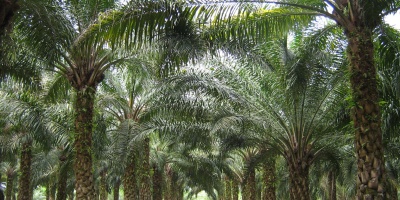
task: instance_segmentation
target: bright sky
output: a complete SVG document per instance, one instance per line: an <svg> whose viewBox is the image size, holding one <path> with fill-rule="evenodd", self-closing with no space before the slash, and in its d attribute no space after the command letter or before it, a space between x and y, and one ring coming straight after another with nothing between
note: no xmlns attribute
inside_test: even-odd
<svg viewBox="0 0 400 200"><path fill-rule="evenodd" d="M389 15L385 17L385 21L389 24L393 26L398 30L400 30L400 12L399 12L395 15Z"/></svg>

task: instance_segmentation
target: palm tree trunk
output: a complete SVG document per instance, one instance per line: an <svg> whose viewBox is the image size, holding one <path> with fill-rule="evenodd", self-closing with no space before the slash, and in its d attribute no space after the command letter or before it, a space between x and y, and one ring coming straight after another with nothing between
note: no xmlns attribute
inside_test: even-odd
<svg viewBox="0 0 400 200"><path fill-rule="evenodd" d="M397 200L399 199L398 196L397 184L395 180L387 180L387 184L386 187L388 191L387 191L390 195L390 200Z"/></svg>
<svg viewBox="0 0 400 200"><path fill-rule="evenodd" d="M348 39L348 58L351 64L350 74L350 79L353 96L353 100L355 104L352 109L352 119L354 123L355 135L355 147L357 159L357 199L381 199L384 195L385 171L383 153L381 125L381 117L379 103L379 98L376 79L377 75L374 62L374 50L372 36L372 31L365 27L361 26L348 31L346 35Z"/></svg>
<svg viewBox="0 0 400 200"><path fill-rule="evenodd" d="M56 199L59 200L66 200L67 196L67 189L68 171L68 166L63 166L65 165L64 163L65 161L60 159L60 166L58 178L57 187L57 194Z"/></svg>
<svg viewBox="0 0 400 200"><path fill-rule="evenodd" d="M50 185L50 195L49 199L52 200L56 200L56 185L52 183Z"/></svg>
<svg viewBox="0 0 400 200"><path fill-rule="evenodd" d="M145 138L143 142L143 146L144 156L142 162L141 180L140 183L141 186L140 191L140 195L139 195L141 200L151 200L151 193L150 189L151 185L150 179L151 181L150 172L149 156L150 152L149 143L149 138Z"/></svg>
<svg viewBox="0 0 400 200"><path fill-rule="evenodd" d="M225 177L225 196L226 200L232 200L232 184L230 179L226 176Z"/></svg>
<svg viewBox="0 0 400 200"><path fill-rule="evenodd" d="M166 188L165 186L164 191L164 196L165 200L172 200L173 198L172 194L173 194L172 190L172 186L173 182L172 180L173 172L169 164L168 164L166 165L165 166L165 172L166 176L165 181L166 185L165 183Z"/></svg>
<svg viewBox="0 0 400 200"><path fill-rule="evenodd" d="M50 200L50 188L49 184L48 184L45 191L46 200Z"/></svg>
<svg viewBox="0 0 400 200"><path fill-rule="evenodd" d="M154 170L153 179L153 200L161 200L163 199L162 192L163 189L162 184L163 186L162 171L159 169L158 169L157 165L153 165L153 172Z"/></svg>
<svg viewBox="0 0 400 200"><path fill-rule="evenodd" d="M92 141L93 119L94 103L96 91L96 87L87 87L77 91L76 103L75 104L75 112L76 116L75 123L75 137L74 144L75 154L74 171L76 180L75 184L76 198L78 200L91 200L95 199L95 190L93 178L92 167Z"/></svg>
<svg viewBox="0 0 400 200"><path fill-rule="evenodd" d="M128 158L127 166L126 166L123 179L124 195L124 199L137 199L138 189L136 175L136 152L132 150L129 155Z"/></svg>
<svg viewBox="0 0 400 200"><path fill-rule="evenodd" d="M247 169L249 170L246 178L245 179L243 186L244 189L242 195L243 195L243 199L250 200L255 200L256 198L256 185L255 174L255 170L256 169L252 168Z"/></svg>
<svg viewBox="0 0 400 200"><path fill-rule="evenodd" d="M293 200L309 200L310 198L309 188L308 183L309 185L308 178L308 168L307 164L302 165L302 162L298 163L297 161L293 161L292 159L288 159L289 172L290 184L290 199ZM296 163L292 163L292 161L294 162ZM296 160L298 159L293 159Z"/></svg>
<svg viewBox="0 0 400 200"><path fill-rule="evenodd" d="M119 200L119 194L120 186L121 184L119 180L114 184L113 193L113 200Z"/></svg>
<svg viewBox="0 0 400 200"><path fill-rule="evenodd" d="M20 163L20 171L21 175L19 179L18 200L31 200L31 186L30 188L31 180L31 174L32 154L32 143L31 141L27 141L22 144L21 154Z"/></svg>
<svg viewBox="0 0 400 200"><path fill-rule="evenodd" d="M172 189L173 193L173 198L171 199L176 200L183 200L183 188L177 181L173 181Z"/></svg>
<svg viewBox="0 0 400 200"><path fill-rule="evenodd" d="M107 185L106 180L106 176L107 172L108 171L104 170L100 173L100 200L107 200L108 198Z"/></svg>
<svg viewBox="0 0 400 200"><path fill-rule="evenodd" d="M32 200L33 198L33 190L34 190L32 186L32 183L31 186L29 190L29 199Z"/></svg>
<svg viewBox="0 0 400 200"><path fill-rule="evenodd" d="M11 172L13 173L7 173L7 177L6 190L5 200L10 200L12 199L13 185L14 185L15 173Z"/></svg>
<svg viewBox="0 0 400 200"><path fill-rule="evenodd" d="M237 181L235 180L233 180L232 183L232 198L233 196L232 200L238 200L239 198L239 186Z"/></svg>
<svg viewBox="0 0 400 200"><path fill-rule="evenodd" d="M178 191L177 186L178 188L178 185L176 181L175 180L175 175L176 177L175 173L172 173L171 180L171 200L178 200L178 197L179 195L177 191Z"/></svg>
<svg viewBox="0 0 400 200"><path fill-rule="evenodd" d="M328 175L328 179L329 195L329 200L334 200L338 199L336 197L336 178L335 174L332 170L330 171L329 171Z"/></svg>
<svg viewBox="0 0 400 200"><path fill-rule="evenodd" d="M225 175L222 175L221 177L222 181L220 182L222 182L222 186L220 190L218 190L218 200L225 200L227 199L226 194L226 186L227 188L225 177L226 179Z"/></svg>
<svg viewBox="0 0 400 200"><path fill-rule="evenodd" d="M178 178L177 174L172 171L168 166L166 170L167 178L167 189L166 191L165 200L178 200L183 199L183 188L178 182Z"/></svg>
<svg viewBox="0 0 400 200"><path fill-rule="evenodd" d="M274 200L276 199L275 188L275 183L276 179L275 172L275 157L270 157L264 165L264 182L265 188L263 198L263 200Z"/></svg>
<svg viewBox="0 0 400 200"><path fill-rule="evenodd" d="M71 191L69 195L68 193L68 200L74 200L74 191Z"/></svg>

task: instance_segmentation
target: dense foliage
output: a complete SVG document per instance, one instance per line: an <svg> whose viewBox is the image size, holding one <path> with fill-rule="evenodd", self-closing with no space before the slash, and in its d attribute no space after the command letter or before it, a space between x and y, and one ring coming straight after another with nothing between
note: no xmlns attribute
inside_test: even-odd
<svg viewBox="0 0 400 200"><path fill-rule="evenodd" d="M220 1L140 0L125 1L105 0L0 0L0 44L0 180L6 184L5 198L23 200L40 199L38 192L50 199L110 199L119 199L122 192L123 199L170 200L189 199L204 191L211 199L227 200L284 199L300 200L317 199L397 199L399 184L400 76L400 32L382 21L385 15L396 13L400 8L400 2L396 0L376 1L347 0L257 1Z"/></svg>

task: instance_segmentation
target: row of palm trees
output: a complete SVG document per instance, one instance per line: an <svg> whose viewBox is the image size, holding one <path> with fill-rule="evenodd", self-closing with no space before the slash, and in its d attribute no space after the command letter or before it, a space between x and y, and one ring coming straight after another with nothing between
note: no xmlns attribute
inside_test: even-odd
<svg viewBox="0 0 400 200"><path fill-rule="evenodd" d="M224 180L236 190L239 183L243 184L242 193L246 199L255 199L256 172L260 164L257 158L268 158L266 163L274 163L281 155L289 167L290 199L309 199L311 195L308 177L312 164L329 152L327 148L338 144L328 141L329 135L347 139L341 127L352 128L347 126L350 112L353 120L357 165L357 195L359 199L380 198L384 195L394 195L389 188L395 188L386 176L381 129L380 108L375 61L380 61L382 72L389 85L398 77L389 70L396 70L396 31L381 25L383 16L398 9L396 1L379 4L353 1L344 4L334 1L317 1L305 4L285 2L269 2L282 6L268 10L261 8L267 4L250 3L208 4L203 2L133 1L121 9L115 1L40 1L28 0L22 2L15 20L13 34L4 37L5 45L15 47L1 50L13 56L2 56L7 70L25 63L35 69L47 69L59 75L46 74L46 79L52 79L53 86L29 85L27 90L17 92L13 91L10 73L27 82L43 82L39 78L25 77L11 70L2 77L6 89L4 103L5 127L16 127L2 132L20 136L20 172L19 199L31 199L30 170L32 151L37 143L45 147L58 144L60 175L68 175L67 169L73 168L76 199L96 199L95 177L102 177L100 194L106 194L104 181L108 174L124 175L126 199L142 198L151 199L150 191L162 193L158 187L151 189L150 177L164 177L156 172L168 172L170 184L166 185L171 194L182 194L183 186L189 186L193 193L203 189L216 198L223 195L221 186L216 183L209 184L210 180ZM276 32L289 31L291 26L299 29L308 25L314 16L321 14L334 20L345 32L328 27L318 32L309 41L296 37L296 53L290 53L286 44L281 49L278 42L264 43ZM179 73L179 66L197 61L205 55L222 53L223 57L233 56L244 64L236 68L223 70L219 63L212 64L219 69L203 75ZM163 140L165 134L175 137L168 150L178 149L178 159L151 166L150 145L156 135ZM239 179L226 165L233 155L242 156L244 173ZM389 119L383 128L393 135L396 114L389 109L384 114ZM47 111L45 103L50 100L57 102L54 107L67 110L43 119ZM127 85L118 87L114 83L125 81L112 78L118 72L126 74ZM374 59L373 30L377 35L380 57ZM394 107L397 93L391 94L389 86L385 91ZM349 76L351 88L340 82L338 77ZM113 172L113 163L120 167L123 162L125 170ZM178 175L191 178L183 182L174 180ZM334 8L332 14L322 9L328 5ZM157 77L167 77L178 74L161 83ZM24 51L28 52L29 62L21 62L25 56ZM114 178L115 185L121 184L121 178ZM58 189L57 195L64 196L63 189ZM152 186L162 185L157 178ZM347 42L349 46L346 54L343 47ZM332 170L330 183L336 179ZM68 112L67 119L58 114ZM119 151L118 157L108 151ZM342 69L350 65L350 73ZM58 182L60 188L69 184ZM156 86L162 90L148 89ZM64 132L55 137L54 132ZM347 95L347 102L340 101ZM324 44L331 48L320 48ZM47 99L41 97L48 92ZM22 51L14 53L11 49ZM18 100L14 107L13 100Z"/></svg>

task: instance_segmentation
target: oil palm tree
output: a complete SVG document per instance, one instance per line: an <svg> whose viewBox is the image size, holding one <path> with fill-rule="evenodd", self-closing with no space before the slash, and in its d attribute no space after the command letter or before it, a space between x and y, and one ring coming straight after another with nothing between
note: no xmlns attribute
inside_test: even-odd
<svg viewBox="0 0 400 200"><path fill-rule="evenodd" d="M153 2L131 2L130 5L139 6L133 9L129 6L123 11L109 11L116 6L114 1L103 1L67 1L63 2L55 1L24 1L24 5L21 9L16 27L24 42L30 46L38 49L39 57L47 62L50 69L64 76L76 92L75 106L75 137L74 146L76 154L74 168L75 169L77 197L79 199L87 197L91 199L94 195L92 167L92 159L90 151L92 144L92 132L93 106L97 87L104 77L104 73L107 69L127 60L130 55L121 53L117 48L121 44L115 41L131 41L130 39L135 38L136 45L143 41L150 40L157 31L154 27L161 27L156 23L166 24L165 18L172 21L169 17L172 12L161 12L168 4ZM119 34L112 31L121 28L125 31L128 26L135 29L133 36L129 33L123 33ZM113 19L122 19L126 19L127 24L121 25L114 23ZM131 44L125 44L130 48ZM172 28L176 25L172 23ZM167 60L173 61L169 57ZM154 19L158 22L153 23Z"/></svg>
<svg viewBox="0 0 400 200"><path fill-rule="evenodd" d="M333 92L337 86L335 86L335 74L328 71L320 70L324 64L334 68L331 61L325 60L321 61L311 60L307 57L304 61L299 54L295 55L288 53L288 50L283 50L284 54L283 60L281 61L284 67L280 67L270 62L277 71L276 74L281 73L274 82L273 73L265 74L270 80L260 78L265 96L260 98L263 100L258 107L261 119L265 117L263 124L269 123L271 127L271 132L265 134L267 143L273 149L283 156L287 162L289 168L290 180L290 189L291 199L309 199L308 172L313 162L323 151L329 144L321 144L321 139L325 137L335 129L329 131L329 126L325 125L332 122L332 113L334 113L334 108L342 96ZM318 51L312 50L314 55L318 55ZM268 96L274 98L267 101ZM303 49L303 54L308 51ZM322 59L323 54L319 54ZM276 99L281 99L281 101L276 101ZM254 105L258 105L255 100ZM279 89L280 85L284 88ZM323 94L318 97L317 94Z"/></svg>
<svg viewBox="0 0 400 200"><path fill-rule="evenodd" d="M19 149L20 153L20 169L21 177L19 180L18 199L32 199L32 177L31 166L32 168L33 151L34 147L40 145L47 147L51 141L51 138L48 131L45 126L46 120L44 116L44 110L42 102L37 97L38 90L32 90L26 89L26 91L21 91L21 88L25 88L20 84L8 80L8 84L3 84L2 90L7 91L6 97L2 103L1 106L2 111L7 114L10 126L6 134L2 135L3 139L2 141L11 143L10 148ZM47 141L43 139L47 137Z"/></svg>
<svg viewBox="0 0 400 200"><path fill-rule="evenodd" d="M18 171L18 167L16 158L13 156L9 156L10 158L8 161L4 159L4 160L1 164L1 172L6 175L6 182L5 199L7 200L11 199L13 193L14 183L16 179ZM4 158L5 158L4 154L3 157Z"/></svg>
<svg viewBox="0 0 400 200"><path fill-rule="evenodd" d="M393 36L398 35L399 31L387 26L381 26L381 33L375 38L376 54L375 54L378 66L378 71L380 80L379 85L383 104L382 105L382 117L383 121L382 126L383 136L383 142L385 145L386 150L385 155L387 157L386 164L388 167L388 186L387 190L392 200L397 198L397 190L392 181L396 179L393 172L392 162L396 163L398 159L395 152L396 152L397 145L395 145L397 138L396 132L398 132L398 124L393 122L398 121L399 117L397 113L399 102L399 86L397 83L398 77L398 55L400 44L398 38Z"/></svg>
<svg viewBox="0 0 400 200"><path fill-rule="evenodd" d="M354 106L352 113L352 117L355 130L355 143L358 165L357 197L361 199L375 198L381 198L384 194L384 188L385 176L381 128L381 117L379 103L379 97L376 77L376 64L374 57L373 35L375 30L382 24L383 16L399 11L399 2L395 0L390 1L380 2L326 0L326 1L314 0L316 1L288 1L284 2L268 1L258 1L259 4L269 4L280 5L280 7L272 11L264 10L246 10L240 14L233 17L228 20L223 20L233 9L225 9L228 11L216 16L222 17L222 20L214 20L218 23L227 24L231 28L230 34L223 35L225 41L234 39L239 40L247 36L259 41L268 36L268 34L274 31L287 30L287 21L297 20L298 23L304 22L302 16L323 16L335 22L342 30L347 39L348 52L347 57L350 64L349 70L351 75L349 78L352 90ZM252 5L256 2L252 1ZM332 9L331 13L328 9Z"/></svg>
<svg viewBox="0 0 400 200"><path fill-rule="evenodd" d="M151 197L150 189L151 185L150 178L150 165L149 161L150 151L148 136L141 137L138 131L138 127L142 121L141 116L145 110L149 106L149 102L153 93L152 86L155 83L152 76L154 67L144 60L136 59L135 62L131 62L127 68L120 71L123 75L118 77L116 73L110 74L110 78L104 86L104 93L101 95L99 103L106 107L109 113L117 122L115 129L112 134L113 142L111 149L111 154L113 154L113 162L125 165L122 169L125 169L123 174L124 192L124 198L136 198L137 192L143 198L147 198ZM137 184L140 178L140 189ZM114 166L120 169L122 166ZM138 161L142 161L139 165ZM142 166L140 169L136 168ZM139 179L135 176L138 175Z"/></svg>
<svg viewBox="0 0 400 200"><path fill-rule="evenodd" d="M325 137L334 130L325 125L333 122L334 105L341 100L342 94L336 92L337 72L333 70L342 68L343 63L338 56L344 50L339 47L339 53L333 54L332 58L329 53L317 48L310 47L311 43L306 43L297 54L292 54L286 47L275 52L268 52L269 59L267 61L270 67L275 69L275 73L268 73L264 70L253 68L247 69L239 67L230 71L229 68L218 67L214 74L223 84L211 79L196 79L189 76L178 79L178 85L186 85L198 89L206 90L218 84L218 88L211 90L217 93L225 90L229 86L236 89L236 94L228 97L232 100L239 95L251 102L247 108L255 109L249 116L236 114L231 116L233 121L241 118L245 118L261 128L253 128L255 132L263 133L260 141L266 141L271 148L276 150L287 160L290 172L291 199L309 199L308 171L312 163L322 152L326 145L321 143L321 138ZM318 55L319 59L310 59L308 55ZM311 41L317 41L325 44L326 40L322 41L312 37ZM246 112L245 109L233 111L233 113ZM266 131L265 124L269 124L271 131ZM220 123L218 129L229 127ZM270 49L280 49L270 44ZM332 69L328 70L324 69L328 66ZM228 64L231 69L232 64Z"/></svg>
<svg viewBox="0 0 400 200"><path fill-rule="evenodd" d="M109 68L116 65L120 62L124 61L126 57L112 51L106 47L106 40L99 41L95 44L88 46L84 45L82 41L88 40L82 35L95 23L99 14L115 7L115 1L101 1L97 2L89 1L67 1L63 2L49 1L25 1L15 26L26 44L39 49L38 54L40 58L44 59L50 69L62 75L74 89L76 93L76 97L74 106L75 110L75 134L74 141L75 159L74 168L76 180L76 195L78 199L94 198L94 183L92 171L93 164L92 155L93 111L97 85L103 80L105 71Z"/></svg>

